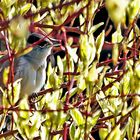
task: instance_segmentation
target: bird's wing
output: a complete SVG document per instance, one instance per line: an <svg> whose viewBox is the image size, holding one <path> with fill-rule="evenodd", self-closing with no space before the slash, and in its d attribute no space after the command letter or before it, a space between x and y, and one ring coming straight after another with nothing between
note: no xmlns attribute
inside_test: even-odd
<svg viewBox="0 0 140 140"><path fill-rule="evenodd" d="M25 79L25 72L27 65L27 61L25 61L24 57L20 56L22 57L20 57L16 59L15 58L14 67L14 80L16 80L21 79L22 81L23 76Z"/></svg>
<svg viewBox="0 0 140 140"><path fill-rule="evenodd" d="M22 57L18 57L20 58L15 58L14 63L14 70L13 68L14 72L14 81L18 79L22 78L23 72L23 66L26 67L26 65L24 61L23 62ZM9 60L6 60L5 62L0 65L0 85L3 89L4 85L3 80L4 79L4 75L3 74L5 69L9 67L10 65L10 64ZM11 78L11 75L10 76Z"/></svg>

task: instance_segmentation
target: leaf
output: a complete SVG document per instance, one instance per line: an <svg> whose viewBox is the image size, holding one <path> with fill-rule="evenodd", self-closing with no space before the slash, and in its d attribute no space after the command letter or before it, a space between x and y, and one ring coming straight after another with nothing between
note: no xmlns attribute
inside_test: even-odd
<svg viewBox="0 0 140 140"><path fill-rule="evenodd" d="M69 99L70 98L77 93L78 89L78 87L77 87L70 89L69 93L70 93ZM66 99L66 97L68 92L68 90L62 98L61 100L63 103Z"/></svg>
<svg viewBox="0 0 140 140"><path fill-rule="evenodd" d="M69 130L70 138L72 140L74 140L75 136L75 133L76 129L74 125L74 124L73 122L70 126Z"/></svg>
<svg viewBox="0 0 140 140"><path fill-rule="evenodd" d="M3 76L3 82L6 88L8 80L8 75L10 71L10 67L6 67L5 69L4 67Z"/></svg>
<svg viewBox="0 0 140 140"><path fill-rule="evenodd" d="M94 33L97 29L103 25L104 25L104 22L101 22L97 24L93 26L92 26L88 34L89 34L89 35Z"/></svg>
<svg viewBox="0 0 140 140"><path fill-rule="evenodd" d="M109 140L120 140L121 138L121 134L120 125L119 125L115 126L115 127L110 133L106 139Z"/></svg>
<svg viewBox="0 0 140 140"><path fill-rule="evenodd" d="M89 54L91 52L88 52L87 48L89 47L88 38L88 36L86 35L81 35L80 38L79 42L80 44L80 54L81 60L85 62L86 63L87 63Z"/></svg>
<svg viewBox="0 0 140 140"><path fill-rule="evenodd" d="M99 35L96 40L96 47L97 53L96 51L97 55L97 59L99 60L101 51L104 43L105 33L104 29Z"/></svg>
<svg viewBox="0 0 140 140"><path fill-rule="evenodd" d="M93 115L91 123L92 125L93 128L97 122L97 121L100 116L101 111L99 110L97 110Z"/></svg>
<svg viewBox="0 0 140 140"><path fill-rule="evenodd" d="M63 67L64 67L63 64L62 60L59 55L58 57L57 55L57 65L59 69L60 73L60 75L62 75L64 70Z"/></svg>
<svg viewBox="0 0 140 140"><path fill-rule="evenodd" d="M46 127L42 125L40 129L41 130L40 133L41 140L44 140L49 139L49 132L47 128L48 127Z"/></svg>
<svg viewBox="0 0 140 140"><path fill-rule="evenodd" d="M95 113L94 112L92 116L88 116L87 121L88 123L88 127L87 129L90 133L91 131L96 124L100 116L101 111L99 110L98 109Z"/></svg>
<svg viewBox="0 0 140 140"><path fill-rule="evenodd" d="M72 117L75 123L79 126L83 125L85 122L83 117L80 111L76 108L70 110L70 114Z"/></svg>
<svg viewBox="0 0 140 140"><path fill-rule="evenodd" d="M128 140L132 140L133 133L134 125L134 121L131 116L130 118L129 116L128 121L127 134Z"/></svg>
<svg viewBox="0 0 140 140"><path fill-rule="evenodd" d="M74 61L76 63L78 59L78 57L76 53L77 49L78 48L72 48L68 45L66 45L66 47L68 51L69 54Z"/></svg>
<svg viewBox="0 0 140 140"><path fill-rule="evenodd" d="M106 128L100 128L99 131L100 140L105 140L105 139L108 134L108 129Z"/></svg>
<svg viewBox="0 0 140 140"><path fill-rule="evenodd" d="M114 23L117 28L117 25L120 23L124 23L125 21L125 14L126 8L128 4L129 1L122 0L124 1L120 0L106 0L106 8L108 12L110 17Z"/></svg>
<svg viewBox="0 0 140 140"><path fill-rule="evenodd" d="M130 72L127 72L124 76L120 83L121 83L120 86L120 93L123 93L125 95L129 94L130 90Z"/></svg>
<svg viewBox="0 0 140 140"><path fill-rule="evenodd" d="M25 110L29 110L29 106L28 103L27 98L25 98L21 100L19 106L19 111L20 109L19 113L19 117L23 119L27 119L28 120L30 115L30 111L23 111Z"/></svg>
<svg viewBox="0 0 140 140"><path fill-rule="evenodd" d="M79 26L81 27L81 31L84 31L84 26L83 23L84 25L85 19L82 14L79 16L80 25L83 25L83 26Z"/></svg>
<svg viewBox="0 0 140 140"><path fill-rule="evenodd" d="M26 19L25 19L21 16L19 16L15 18L10 22L9 28L10 26L10 30L13 36L17 38L14 39L18 38L19 39L27 38L27 36L29 32L29 30L30 20Z"/></svg>
<svg viewBox="0 0 140 140"><path fill-rule="evenodd" d="M138 78L140 78L140 61L136 62L135 66L135 70L134 70Z"/></svg>
<svg viewBox="0 0 140 140"><path fill-rule="evenodd" d="M22 15L27 13L31 7L31 3L27 3L21 7L20 10L20 14Z"/></svg>
<svg viewBox="0 0 140 140"><path fill-rule="evenodd" d="M90 71L89 69L88 76L86 78L87 81L90 82L95 82L98 78L98 73L96 68L97 64L97 61L94 61L91 66Z"/></svg>
<svg viewBox="0 0 140 140"><path fill-rule="evenodd" d="M88 48L89 56L88 60L89 58L89 62L88 65L90 65L93 61L95 58L96 53L96 49L95 42L93 34L92 34L90 35L89 36L89 40L88 38L89 42L89 47Z"/></svg>
<svg viewBox="0 0 140 140"><path fill-rule="evenodd" d="M9 100L11 105L15 105L15 104L19 99L20 95L21 83L20 83L22 79L20 79L16 80L13 84L13 96L11 96L12 94L12 86L10 83L8 86L8 94Z"/></svg>
<svg viewBox="0 0 140 140"><path fill-rule="evenodd" d="M128 8L127 6L127 10L129 22L131 25L132 23L136 17L139 12L140 6L140 1L138 0L131 0L129 3Z"/></svg>
<svg viewBox="0 0 140 140"><path fill-rule="evenodd" d="M86 87L86 82L84 77L83 74L81 74L78 79L77 86L80 90L81 91L83 91Z"/></svg>
<svg viewBox="0 0 140 140"><path fill-rule="evenodd" d="M121 32L121 28L122 27L118 26L116 31L112 34L112 43L120 43L122 41L123 37Z"/></svg>
<svg viewBox="0 0 140 140"><path fill-rule="evenodd" d="M3 0L1 1L4 5L5 6L9 8L15 3L16 3L17 0Z"/></svg>
<svg viewBox="0 0 140 140"><path fill-rule="evenodd" d="M118 44L114 44L113 48L112 49L112 60L114 65L116 66L118 62L119 55L119 51Z"/></svg>

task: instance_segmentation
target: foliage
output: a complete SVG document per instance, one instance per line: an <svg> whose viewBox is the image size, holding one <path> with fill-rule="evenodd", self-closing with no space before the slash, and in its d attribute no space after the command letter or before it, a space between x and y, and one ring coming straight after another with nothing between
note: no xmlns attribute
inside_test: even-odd
<svg viewBox="0 0 140 140"><path fill-rule="evenodd" d="M14 139L20 134L23 139L38 139L47 140L51 139L55 140L62 139L80 140L93 139L97 133L101 140L124 140L122 139L134 140L139 139L140 135L140 62L139 54L140 32L137 22L140 15L140 4L139 0L64 0L1 0L0 5L0 35L1 43L0 60L0 65L8 59L11 62L10 69L5 69L3 77L5 85L9 83L6 90L1 88L3 96L1 97L2 103L0 107L1 112L0 128L3 128L5 119L8 112L12 117L10 131L0 134L0 138L7 139ZM36 101L30 100L26 100L30 97L23 97L20 99L20 80L13 82L8 73L12 73L12 64L14 58L29 52L31 48L26 46L26 41L29 31L34 32L44 33L63 42L61 47L53 51L57 54L57 64L54 68L49 62L47 72L47 81L44 86L44 90L39 92ZM106 40L111 28L107 29L108 21L101 22L95 25L94 22L96 16L104 7L108 12L108 20L112 20L115 30L111 35L112 40L108 42ZM105 60L101 61L101 51L108 50L112 51L111 58L109 57ZM64 57L59 56L59 52L66 52ZM30 108L30 104L35 104L35 108ZM104 27L102 31L98 32L100 27ZM99 33L95 37L95 32Z"/></svg>

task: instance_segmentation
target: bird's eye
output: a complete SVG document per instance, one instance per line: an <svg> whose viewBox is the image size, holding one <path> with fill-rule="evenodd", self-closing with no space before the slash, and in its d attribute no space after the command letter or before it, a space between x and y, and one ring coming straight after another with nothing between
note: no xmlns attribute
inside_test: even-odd
<svg viewBox="0 0 140 140"><path fill-rule="evenodd" d="M43 49L46 45L42 45L44 46L39 45L39 47Z"/></svg>
<svg viewBox="0 0 140 140"><path fill-rule="evenodd" d="M40 48L42 48L52 45L48 42L44 41L38 44Z"/></svg>
<svg viewBox="0 0 140 140"><path fill-rule="evenodd" d="M42 42L38 44L38 45L42 47L46 45L46 43L47 42L43 41Z"/></svg>

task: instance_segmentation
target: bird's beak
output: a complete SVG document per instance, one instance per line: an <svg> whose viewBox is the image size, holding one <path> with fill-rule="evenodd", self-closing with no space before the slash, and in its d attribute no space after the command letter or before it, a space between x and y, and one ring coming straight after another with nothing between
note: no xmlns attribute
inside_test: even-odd
<svg viewBox="0 0 140 140"><path fill-rule="evenodd" d="M27 42L30 44L32 44L42 39L42 41L38 44L42 46L46 44L47 41L48 43L48 40L51 45L49 46L55 47L59 47L61 45L61 41L56 39L50 38L49 37L45 38L46 37L40 34L34 33L32 33L28 38Z"/></svg>
<svg viewBox="0 0 140 140"><path fill-rule="evenodd" d="M52 42L52 46L55 47L59 47L61 45L61 41L56 39L50 38L48 39Z"/></svg>

